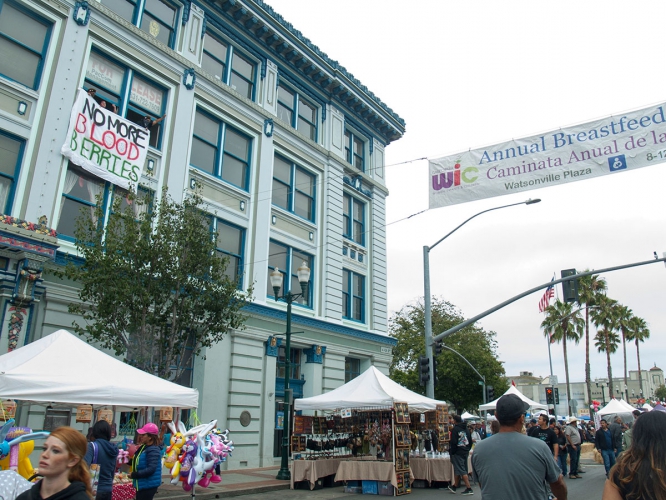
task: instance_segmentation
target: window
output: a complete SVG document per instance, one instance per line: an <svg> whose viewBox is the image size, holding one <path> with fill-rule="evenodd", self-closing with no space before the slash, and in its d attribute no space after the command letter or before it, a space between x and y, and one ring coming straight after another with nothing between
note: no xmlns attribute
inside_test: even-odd
<svg viewBox="0 0 666 500"><path fill-rule="evenodd" d="M57 232L66 239L73 239L75 231L77 218L84 214L92 219L96 218L96 209L98 197L100 197L103 205L107 211L111 210L113 203L107 204L110 195L112 201L119 197L121 210L132 203L129 197L129 192L120 187L107 182L91 174L70 162L67 168L58 221ZM133 207L137 220L141 213L150 209L148 205L141 203L134 203ZM138 188L138 197L145 196L149 192L143 188Z"/></svg>
<svg viewBox="0 0 666 500"><path fill-rule="evenodd" d="M210 218L212 232L217 234L216 241L216 250L221 258L228 257L228 263L225 272L229 279L233 281L239 280L239 285L241 285L244 265L243 261L245 230L218 218Z"/></svg>
<svg viewBox="0 0 666 500"><path fill-rule="evenodd" d="M346 129L345 134L345 145L346 159L353 167L362 172L364 171L364 141L352 132Z"/></svg>
<svg viewBox="0 0 666 500"><path fill-rule="evenodd" d="M301 350L292 348L290 350L290 380L299 380L301 375ZM285 367L286 361L285 356L286 350L284 346L280 346L278 352L278 357L276 365L276 378L285 378Z"/></svg>
<svg viewBox="0 0 666 500"><path fill-rule="evenodd" d="M365 204L350 195L345 193L343 196L343 236L348 239L353 241L361 245L365 245Z"/></svg>
<svg viewBox="0 0 666 500"><path fill-rule="evenodd" d="M11 135L0 132L0 213L5 214L10 214L12 207L16 184L20 168L24 146L24 141Z"/></svg>
<svg viewBox="0 0 666 500"><path fill-rule="evenodd" d="M278 155L275 155L274 162L272 196L272 203L277 206L295 214L307 220L314 222L315 214L315 194L316 176L297 166L293 163Z"/></svg>
<svg viewBox="0 0 666 500"><path fill-rule="evenodd" d="M8 78L35 90L39 87L42 71L50 37L52 23L36 15L14 3L6 0L0 0L0 74Z"/></svg>
<svg viewBox="0 0 666 500"><path fill-rule="evenodd" d="M248 189L250 155L251 151L251 139L240 132L209 114L197 109L195 117L194 129L191 149L190 164L202 170L244 190Z"/></svg>
<svg viewBox="0 0 666 500"><path fill-rule="evenodd" d="M108 58L94 51L89 56L84 87L88 89L92 88L96 90L95 99L99 102L105 101L107 109L113 109L117 106L117 113L131 121L142 126L147 126L150 132L149 146L160 149L161 145L162 127L161 119L164 115L165 111L167 92L164 88L144 77L134 70L123 66Z"/></svg>
<svg viewBox="0 0 666 500"><path fill-rule="evenodd" d="M345 358L345 383L349 382L360 375L360 360L353 358Z"/></svg>
<svg viewBox="0 0 666 500"><path fill-rule="evenodd" d="M222 82L230 86L235 90L248 99L253 100L254 96L256 71L256 64L241 54L232 46L208 33L206 33L204 41L202 64L202 69L209 73Z"/></svg>
<svg viewBox="0 0 666 500"><path fill-rule="evenodd" d="M278 119L290 124L294 128L307 137L316 142L317 140L317 108L298 93L279 83L278 90L278 100L277 113Z"/></svg>
<svg viewBox="0 0 666 500"><path fill-rule="evenodd" d="M301 292L300 282L298 281L297 270L304 261L310 269L313 270L313 257L301 251L270 240L269 246L268 271L269 276L274 269L278 269L283 275L283 288L280 292L280 294L290 291L296 294ZM310 283L309 281L306 297L298 300L299 304L307 307L312 308L312 291L313 273L311 272ZM267 289L267 297L274 297L274 291L268 278Z"/></svg>
<svg viewBox="0 0 666 500"><path fill-rule="evenodd" d="M100 0L104 5L129 22L139 27L159 41L172 48L174 43L176 24L178 17L178 7L173 3L163 0Z"/></svg>
<svg viewBox="0 0 666 500"><path fill-rule="evenodd" d="M361 275L345 269L343 269L343 281L342 285L343 305L343 317L349 319L361 322L365 322L365 277Z"/></svg>

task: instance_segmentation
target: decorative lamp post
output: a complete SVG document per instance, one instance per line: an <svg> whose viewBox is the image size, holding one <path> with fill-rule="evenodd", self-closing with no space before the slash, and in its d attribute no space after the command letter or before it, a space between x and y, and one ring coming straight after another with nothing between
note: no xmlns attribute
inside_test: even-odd
<svg viewBox="0 0 666 500"><path fill-rule="evenodd" d="M423 247L424 290L425 352L425 357L430 360L429 369L429 378L425 383L426 397L430 398L434 398L434 368L432 324L431 302L430 281L429 256L430 251L469 221L478 216L487 212L519 205L529 205L539 203L542 199L529 199L523 202L515 203L491 208L480 212L470 217L463 222L432 245Z"/></svg>
<svg viewBox="0 0 666 500"><path fill-rule="evenodd" d="M606 405L606 401L605 396L604 387L606 387L602 381L602 383L596 382L596 384L597 388L601 388L602 396L602 401L604 406Z"/></svg>
<svg viewBox="0 0 666 500"><path fill-rule="evenodd" d="M311 270L304 261L301 266L297 270L297 274L301 289L301 293L294 294L289 291L280 296L280 291L283 285L283 274L277 267L270 274L270 280L274 293L275 301L281 299L287 303L286 324L286 331L284 391L284 424L281 463L281 466L276 477L279 480L291 480L288 462L291 424L290 422L291 390L289 389L290 369L290 349L292 304L294 300L307 297L308 285Z"/></svg>

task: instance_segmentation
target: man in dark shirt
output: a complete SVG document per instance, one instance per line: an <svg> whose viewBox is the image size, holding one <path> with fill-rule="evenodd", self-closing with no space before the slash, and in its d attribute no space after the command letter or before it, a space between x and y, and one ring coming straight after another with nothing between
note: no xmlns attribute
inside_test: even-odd
<svg viewBox="0 0 666 500"><path fill-rule="evenodd" d="M557 443L557 436L553 430L549 426L549 418L547 415L541 414L538 419L538 425L532 429L530 436L541 439L543 441L548 445L556 461L558 458L559 447Z"/></svg>
<svg viewBox="0 0 666 500"><path fill-rule="evenodd" d="M622 418L616 415L614 422L609 427L610 432L612 437L612 446L616 459L622 450L623 424Z"/></svg>
<svg viewBox="0 0 666 500"><path fill-rule="evenodd" d="M606 473L606 477L608 477L609 472L613 465L615 465L616 459L614 451L615 451L613 439L606 420L602 419L600 422L601 428L595 432L595 448L599 451L602 456Z"/></svg>

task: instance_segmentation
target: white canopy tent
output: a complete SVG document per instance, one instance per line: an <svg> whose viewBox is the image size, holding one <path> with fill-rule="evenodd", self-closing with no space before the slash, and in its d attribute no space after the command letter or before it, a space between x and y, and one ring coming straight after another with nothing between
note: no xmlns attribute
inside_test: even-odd
<svg viewBox="0 0 666 500"><path fill-rule="evenodd" d="M612 414L629 414L636 408L628 408L618 400L612 398L609 403L598 411L598 414L602 416Z"/></svg>
<svg viewBox="0 0 666 500"><path fill-rule="evenodd" d="M66 331L60 330L54 333L11 352L0 356L0 397L43 403L85 404L131 408L151 406L156 407L167 406L183 408L197 408L199 391L170 382L147 373L106 354Z"/></svg>
<svg viewBox="0 0 666 500"><path fill-rule="evenodd" d="M476 415L474 415L466 411L461 416L462 419L464 420L468 420L479 419L480 417Z"/></svg>
<svg viewBox="0 0 666 500"><path fill-rule="evenodd" d="M629 409L630 412L632 412L637 409L625 400L624 399L620 399L619 402L628 409Z"/></svg>
<svg viewBox="0 0 666 500"><path fill-rule="evenodd" d="M524 401L529 404L531 408L542 409L548 409L547 405L542 404L534 401L530 399L525 396L512 384L507 391L502 395L514 394ZM479 406L479 410L495 410L497 402L501 398L497 398L497 399L489 403Z"/></svg>
<svg viewBox="0 0 666 500"><path fill-rule="evenodd" d="M647 411L650 411L654 408L651 405L646 402L642 407L643 408Z"/></svg>
<svg viewBox="0 0 666 500"><path fill-rule="evenodd" d="M437 405L442 405L447 403L425 397L407 389L393 381L373 366L349 382L331 391L314 397L294 399L294 410L331 410L370 407L390 407L396 402L407 402L410 410L421 412L435 410Z"/></svg>

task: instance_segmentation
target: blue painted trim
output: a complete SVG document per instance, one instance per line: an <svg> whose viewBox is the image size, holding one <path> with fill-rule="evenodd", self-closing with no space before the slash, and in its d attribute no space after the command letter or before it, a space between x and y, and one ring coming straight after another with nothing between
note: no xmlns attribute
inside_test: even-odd
<svg viewBox="0 0 666 500"><path fill-rule="evenodd" d="M333 333L341 334L347 336L393 346L397 346L397 340L390 337L351 328L346 326L329 323L318 319L301 316L296 312L292 312L292 325L296 324ZM243 308L244 312L262 316L277 320L281 322L286 322L286 311L285 311L262 305L252 303Z"/></svg>
<svg viewBox="0 0 666 500"><path fill-rule="evenodd" d="M185 26L189 20L191 9L191 0L181 0L182 4L183 4L183 8L181 21L183 26Z"/></svg>
<svg viewBox="0 0 666 500"><path fill-rule="evenodd" d="M362 181L363 177L360 175L355 176L351 178L345 175L343 178L343 182L369 198L372 198L372 192L369 190L364 188Z"/></svg>
<svg viewBox="0 0 666 500"><path fill-rule="evenodd" d="M264 120L264 134L268 137L272 137L274 130L274 123L272 118L271 118Z"/></svg>
<svg viewBox="0 0 666 500"><path fill-rule="evenodd" d="M87 1L83 0L75 3L72 15L75 22L80 26L85 26L88 24L90 16L90 9Z"/></svg>
<svg viewBox="0 0 666 500"><path fill-rule="evenodd" d="M275 357L277 358L282 341L282 339L275 336L269 336L265 344L265 351L266 356Z"/></svg>
<svg viewBox="0 0 666 500"><path fill-rule="evenodd" d="M182 81L183 85L189 90L193 90L195 86L196 80L196 76L194 68L189 68L184 70Z"/></svg>
<svg viewBox="0 0 666 500"><path fill-rule="evenodd" d="M326 346L313 345L308 349L302 350L306 355L306 363L310 363L321 364L323 363L323 358L326 352Z"/></svg>
<svg viewBox="0 0 666 500"><path fill-rule="evenodd" d="M289 384L291 390L292 390L294 398L299 398L303 397L303 387L305 383L305 380L295 379L290 379ZM284 378L275 378L275 395L278 397L284 397Z"/></svg>

